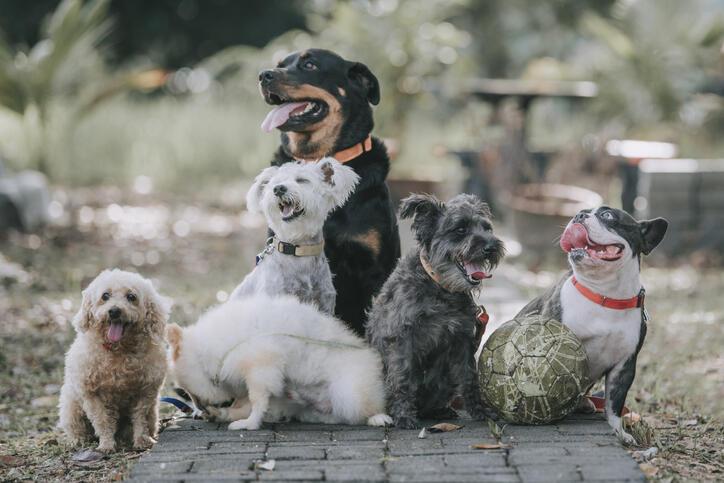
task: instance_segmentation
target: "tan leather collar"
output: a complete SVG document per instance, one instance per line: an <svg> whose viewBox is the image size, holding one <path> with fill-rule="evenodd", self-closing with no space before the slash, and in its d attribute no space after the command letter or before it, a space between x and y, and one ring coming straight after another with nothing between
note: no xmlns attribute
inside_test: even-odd
<svg viewBox="0 0 724 483"><path fill-rule="evenodd" d="M439 274L434 270L424 250L421 250L419 256L420 261L423 268L430 278L439 285L443 288L445 288L441 283Z"/></svg>
<svg viewBox="0 0 724 483"><path fill-rule="evenodd" d="M335 158L339 162L343 164L348 162L358 157L364 153L369 152L372 148L372 141L371 136L367 136L363 141L343 150L334 153L331 157ZM315 159L295 158L296 160L306 162L315 162L319 160Z"/></svg>
<svg viewBox="0 0 724 483"><path fill-rule="evenodd" d="M315 244L307 245L298 245L281 241L275 237L273 240L273 247L277 249L280 253L287 255L292 255L297 257L314 256L320 255L324 249L324 241Z"/></svg>

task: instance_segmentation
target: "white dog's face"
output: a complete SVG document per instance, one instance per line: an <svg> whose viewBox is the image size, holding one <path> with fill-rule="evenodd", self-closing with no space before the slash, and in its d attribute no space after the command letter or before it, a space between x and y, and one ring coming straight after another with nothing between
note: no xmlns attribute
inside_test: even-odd
<svg viewBox="0 0 724 483"><path fill-rule="evenodd" d="M79 332L91 330L97 331L107 343L117 344L139 333L152 333L161 335L170 310L171 301L157 293L150 281L135 273L115 269L104 271L96 277L82 293L82 305L74 320L74 324Z"/></svg>
<svg viewBox="0 0 724 483"><path fill-rule="evenodd" d="M334 158L325 158L315 163L291 162L278 167L266 168L255 180L247 195L247 207L250 211L263 213L269 226L281 240L288 242L302 241L319 234L330 211L344 203L353 191L359 179L354 170L339 163Z"/></svg>

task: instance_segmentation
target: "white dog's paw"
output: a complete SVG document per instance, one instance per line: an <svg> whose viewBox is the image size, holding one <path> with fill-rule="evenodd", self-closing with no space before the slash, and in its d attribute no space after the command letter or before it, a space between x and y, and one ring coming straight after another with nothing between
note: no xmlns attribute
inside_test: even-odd
<svg viewBox="0 0 724 483"><path fill-rule="evenodd" d="M245 419L241 419L233 422L228 425L228 430L258 430L261 426L262 421L256 420L252 420L249 418Z"/></svg>
<svg viewBox="0 0 724 483"><path fill-rule="evenodd" d="M393 424L393 419L386 414L382 413L378 414L369 417L367 421L367 425L372 426L388 426Z"/></svg>
<svg viewBox="0 0 724 483"><path fill-rule="evenodd" d="M614 432L619 439L621 441L626 445L636 445L637 443L634 437L623 429L619 429Z"/></svg>

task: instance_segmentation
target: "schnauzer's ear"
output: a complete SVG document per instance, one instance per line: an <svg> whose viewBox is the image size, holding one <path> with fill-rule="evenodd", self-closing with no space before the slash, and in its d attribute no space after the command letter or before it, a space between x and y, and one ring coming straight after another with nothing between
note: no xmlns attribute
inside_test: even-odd
<svg viewBox="0 0 724 483"><path fill-rule="evenodd" d="M644 220L639 223L643 241L642 253L646 255L650 254L651 252L663 239L668 227L668 221L663 218L657 218L650 220Z"/></svg>
<svg viewBox="0 0 724 483"><path fill-rule="evenodd" d="M257 177L247 193L246 200L246 206L248 211L256 213L261 212L260 202L264 189L270 180L278 170L279 168L275 166L264 169Z"/></svg>
<svg viewBox="0 0 724 483"><path fill-rule="evenodd" d="M429 194L414 194L402 200L399 214L402 219L413 218L412 228L415 232L416 238L420 243L425 244L433 238L437 221L442 214L445 208L444 203L439 200L434 196Z"/></svg>
<svg viewBox="0 0 724 483"><path fill-rule="evenodd" d="M145 326L148 331L155 334L162 335L164 331L164 327L168 319L173 302L170 298L160 295L149 280L145 280L146 285L145 302L144 306L145 310Z"/></svg>
<svg viewBox="0 0 724 483"><path fill-rule="evenodd" d="M180 354L182 338L183 338L183 330L178 324L173 323L166 326L165 335L171 349L171 355L174 361L178 360Z"/></svg>
<svg viewBox="0 0 724 483"><path fill-rule="evenodd" d="M353 62L349 68L348 75L354 85L359 86L365 94L365 96L371 105L377 105L380 101L380 88L379 83L376 77L369 69L366 65L358 62Z"/></svg>
<svg viewBox="0 0 724 483"><path fill-rule="evenodd" d="M324 158L317 163L317 168L321 171L322 181L331 187L330 192L333 198L336 207L343 205L354 190L360 178L352 168L345 166L341 164L333 158Z"/></svg>

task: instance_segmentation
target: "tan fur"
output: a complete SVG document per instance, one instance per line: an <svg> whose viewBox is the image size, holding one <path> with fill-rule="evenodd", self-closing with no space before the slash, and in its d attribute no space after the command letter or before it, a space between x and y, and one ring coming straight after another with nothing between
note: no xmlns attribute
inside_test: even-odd
<svg viewBox="0 0 724 483"><path fill-rule="evenodd" d="M289 132L285 133L288 139L288 149L294 157L302 159L319 159L332 154L342 125L341 106L335 97L328 92L315 86L305 84L298 87L291 87L287 89L288 95L294 99L316 99L324 101L328 107L328 115L320 121L307 127L304 132Z"/></svg>
<svg viewBox="0 0 724 483"><path fill-rule="evenodd" d="M99 440L98 450L106 452L116 450L115 434L132 433L133 448L144 449L153 444L158 428L158 397L166 372L163 331L168 315L170 303L157 293L150 282L135 274L118 270L107 271L100 274L83 293L81 308L73 321L78 333L66 355L64 384L61 390L59 406L59 424L74 445L92 440L94 434ZM110 323L108 311L111 306L121 308L126 326L121 340L110 345L110 349L104 348ZM126 300L128 292L133 292L138 298L134 301ZM112 294L108 301L101 300L104 292Z"/></svg>
<svg viewBox="0 0 724 483"><path fill-rule="evenodd" d="M170 324L166 329L166 337L170 347L171 347L172 351L171 353L173 361L178 360L181 350L182 328L176 324Z"/></svg>
<svg viewBox="0 0 724 483"><path fill-rule="evenodd" d="M379 232L373 229L371 229L364 233L357 235L352 236L351 239L365 246L370 249L376 258L379 254L381 249L381 238Z"/></svg>

